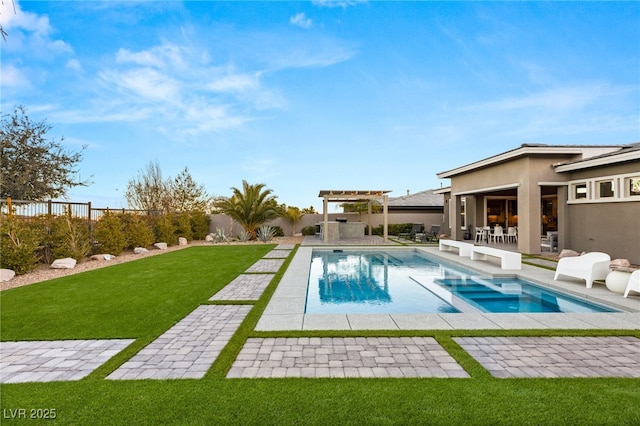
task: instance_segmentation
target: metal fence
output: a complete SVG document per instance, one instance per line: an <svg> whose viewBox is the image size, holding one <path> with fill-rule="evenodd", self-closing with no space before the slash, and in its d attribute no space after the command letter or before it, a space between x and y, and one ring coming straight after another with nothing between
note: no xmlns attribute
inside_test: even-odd
<svg viewBox="0 0 640 426"><path fill-rule="evenodd" d="M42 201L13 200L10 198L0 200L0 211L4 214L10 217L18 217L24 219L28 219L45 216L49 217L66 215L78 218L85 219L89 222L99 220L106 212L121 213L132 213L142 215L159 215L163 213L156 211L130 209L94 208L91 202L84 203L80 202L52 201L53 200Z"/></svg>

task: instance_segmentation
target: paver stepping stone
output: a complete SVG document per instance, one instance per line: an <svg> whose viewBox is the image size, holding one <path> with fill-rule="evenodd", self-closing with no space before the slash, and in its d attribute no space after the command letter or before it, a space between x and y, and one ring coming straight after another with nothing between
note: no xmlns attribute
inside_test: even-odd
<svg viewBox="0 0 640 426"><path fill-rule="evenodd" d="M258 300L273 278L274 274L241 274L228 284L216 294L209 299L210 301L219 300Z"/></svg>
<svg viewBox="0 0 640 426"><path fill-rule="evenodd" d="M287 377L332 378L357 377L420 377L465 378L470 377L463 369L432 337L360 337L326 338L293 337L291 338L252 338L248 339L229 372L227 378L264 378Z"/></svg>
<svg viewBox="0 0 640 426"><path fill-rule="evenodd" d="M295 248L295 244L278 244L275 248L275 250L291 250Z"/></svg>
<svg viewBox="0 0 640 426"><path fill-rule="evenodd" d="M199 378L203 377L251 309L252 305L202 305L196 309L108 376L108 379L162 379Z"/></svg>
<svg viewBox="0 0 640 426"><path fill-rule="evenodd" d="M108 340L77 340L4 342L0 343L0 383L48 382L55 381L68 381L79 380L85 377L112 357L135 341L131 339L110 339Z"/></svg>
<svg viewBox="0 0 640 426"><path fill-rule="evenodd" d="M255 273L276 273L284 263L285 259L260 259L244 272Z"/></svg>
<svg viewBox="0 0 640 426"><path fill-rule="evenodd" d="M548 378L561 377L640 377L638 362L640 358L640 339L631 336L575 337L556 337L462 337L453 339L495 377L502 378L544 377Z"/></svg>
<svg viewBox="0 0 640 426"><path fill-rule="evenodd" d="M263 258L266 259L286 259L289 255L291 252L291 250L282 250L274 249L266 254Z"/></svg>

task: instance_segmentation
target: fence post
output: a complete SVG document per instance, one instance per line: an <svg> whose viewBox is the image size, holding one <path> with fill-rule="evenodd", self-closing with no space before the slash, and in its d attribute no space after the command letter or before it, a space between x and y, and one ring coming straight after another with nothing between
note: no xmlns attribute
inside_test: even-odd
<svg viewBox="0 0 640 426"><path fill-rule="evenodd" d="M48 200L48 218L50 221L52 214L52 200Z"/></svg>
<svg viewBox="0 0 640 426"><path fill-rule="evenodd" d="M11 197L7 197L7 203L8 215L9 219L12 219L12 201Z"/></svg>
<svg viewBox="0 0 640 426"><path fill-rule="evenodd" d="M88 211L88 215L87 213L88 219L88 224L90 227L91 223L92 211L92 206L91 202L89 202L87 203Z"/></svg>

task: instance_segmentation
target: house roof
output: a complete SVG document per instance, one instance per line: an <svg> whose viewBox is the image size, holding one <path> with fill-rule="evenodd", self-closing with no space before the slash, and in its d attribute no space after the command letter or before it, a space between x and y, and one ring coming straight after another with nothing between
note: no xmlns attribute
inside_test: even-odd
<svg viewBox="0 0 640 426"><path fill-rule="evenodd" d="M623 145L568 145L554 146L543 144L524 144L519 147L512 150L443 172L437 174L438 179L449 178L479 169L521 157L531 155L579 155L583 159L604 155L620 150Z"/></svg>
<svg viewBox="0 0 640 426"><path fill-rule="evenodd" d="M426 190L423 191L398 197L390 198L388 204L389 208L419 208L442 207L444 206L444 195L433 192L436 190Z"/></svg>
<svg viewBox="0 0 640 426"><path fill-rule="evenodd" d="M620 146L618 150L602 154L597 156L579 160L563 164L554 165L556 172L565 172L591 168L593 167L604 166L627 161L636 161L640 160L640 142Z"/></svg>

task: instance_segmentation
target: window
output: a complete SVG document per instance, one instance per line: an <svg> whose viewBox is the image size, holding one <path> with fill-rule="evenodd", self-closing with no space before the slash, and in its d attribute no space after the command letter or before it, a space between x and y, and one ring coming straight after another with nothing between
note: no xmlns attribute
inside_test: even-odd
<svg viewBox="0 0 640 426"><path fill-rule="evenodd" d="M460 210L461 208L461 213L460 224L462 229L466 229L466 199L465 197L461 197L461 205Z"/></svg>
<svg viewBox="0 0 640 426"><path fill-rule="evenodd" d="M626 178L627 183L627 187L629 191L627 196L631 197L640 196L640 176L634 176L627 179Z"/></svg>
<svg viewBox="0 0 640 426"><path fill-rule="evenodd" d="M636 202L640 200L640 175L636 172L634 173L593 177L593 178L570 181L569 185L568 204L600 203Z"/></svg>
<svg viewBox="0 0 640 426"><path fill-rule="evenodd" d="M577 200L580 199L586 199L587 197L587 184L585 183L578 183L573 185L573 198Z"/></svg>
<svg viewBox="0 0 640 426"><path fill-rule="evenodd" d="M601 198L608 198L613 197L615 196L614 181L612 180L607 180L605 181L599 181L597 186L598 190L598 197Z"/></svg>

